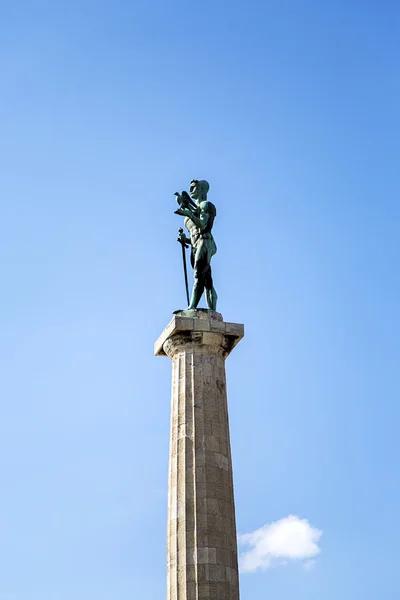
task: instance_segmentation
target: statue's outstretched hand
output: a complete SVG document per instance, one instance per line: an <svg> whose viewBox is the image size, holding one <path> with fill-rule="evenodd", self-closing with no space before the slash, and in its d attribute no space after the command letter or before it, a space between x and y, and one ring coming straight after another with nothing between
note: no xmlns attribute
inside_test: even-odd
<svg viewBox="0 0 400 600"><path fill-rule="evenodd" d="M187 213L186 209L178 208L180 209L178 209L173 213L175 214L183 216L188 216Z"/></svg>

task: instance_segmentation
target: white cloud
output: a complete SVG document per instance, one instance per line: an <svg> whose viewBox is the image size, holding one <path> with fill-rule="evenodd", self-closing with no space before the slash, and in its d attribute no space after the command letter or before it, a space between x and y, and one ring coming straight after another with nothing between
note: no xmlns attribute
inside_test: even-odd
<svg viewBox="0 0 400 600"><path fill-rule="evenodd" d="M251 533L239 535L239 544L245 548L240 557L240 567L242 572L252 572L286 564L290 561L300 561L307 570L311 570L314 566L314 558L320 553L319 540L323 532L311 526L309 521L290 514L290 516L269 524Z"/></svg>

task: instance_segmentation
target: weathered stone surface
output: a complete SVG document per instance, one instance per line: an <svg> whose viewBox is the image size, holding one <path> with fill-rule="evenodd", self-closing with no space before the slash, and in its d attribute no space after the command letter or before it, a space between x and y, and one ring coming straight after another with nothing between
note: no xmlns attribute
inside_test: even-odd
<svg viewBox="0 0 400 600"><path fill-rule="evenodd" d="M205 311L181 311L172 320L155 344L155 354L159 356L169 356L173 362L169 476L167 567L167 600L239 600L236 528L226 389L225 359L244 334L243 325L223 322L221 314Z"/></svg>
<svg viewBox="0 0 400 600"><path fill-rule="evenodd" d="M169 324L164 330L154 345L154 354L158 356L165 356L167 353L164 347L166 341L180 332L185 336L192 335L194 339L203 339L203 345L209 345L214 346L218 344L214 337L209 336L204 338L195 337L197 333L219 333L224 336L223 343L224 355L225 359L244 335L244 327L242 324L230 323L225 323L222 319L222 315L216 312L199 310L186 310L177 312L174 316ZM206 341L209 339L210 343Z"/></svg>

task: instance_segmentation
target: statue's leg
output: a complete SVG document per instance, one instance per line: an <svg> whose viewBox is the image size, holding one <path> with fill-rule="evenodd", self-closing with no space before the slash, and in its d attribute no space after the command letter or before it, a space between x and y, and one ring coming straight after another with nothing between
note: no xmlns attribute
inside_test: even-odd
<svg viewBox="0 0 400 600"><path fill-rule="evenodd" d="M206 299L208 308L213 311L216 311L217 301L217 294L213 284L211 265L209 264L205 273L204 278L204 283L206 291Z"/></svg>
<svg viewBox="0 0 400 600"><path fill-rule="evenodd" d="M204 290L204 283L200 280L196 274L195 272L194 275L194 282L191 299L188 309L196 309L199 303Z"/></svg>
<svg viewBox="0 0 400 600"><path fill-rule="evenodd" d="M191 299L188 309L196 309L199 303L204 290L204 274L203 276L204 268L204 252L202 252L200 246L196 252L192 254L192 261L194 278L194 282Z"/></svg>
<svg viewBox="0 0 400 600"><path fill-rule="evenodd" d="M208 250L207 246L202 239L192 256L193 256L194 284L189 309L196 309L201 299L201 297L204 291L207 274L209 269Z"/></svg>

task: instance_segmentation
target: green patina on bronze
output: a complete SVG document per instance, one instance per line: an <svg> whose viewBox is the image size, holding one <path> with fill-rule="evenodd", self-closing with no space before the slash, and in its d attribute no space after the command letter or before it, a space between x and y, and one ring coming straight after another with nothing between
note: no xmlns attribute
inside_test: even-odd
<svg viewBox="0 0 400 600"><path fill-rule="evenodd" d="M217 249L212 233L212 229L216 213L216 206L207 200L207 194L210 186L206 180L195 180L190 181L190 192L175 193L179 207L174 213L185 217L184 224L190 233L190 237L186 236L183 230L179 230L178 242L182 244L183 250L187 245L191 245L191 262L194 274L194 284L188 309L196 309L205 290L206 304L209 310L216 311L217 299L217 294L213 285L211 265L211 260Z"/></svg>

